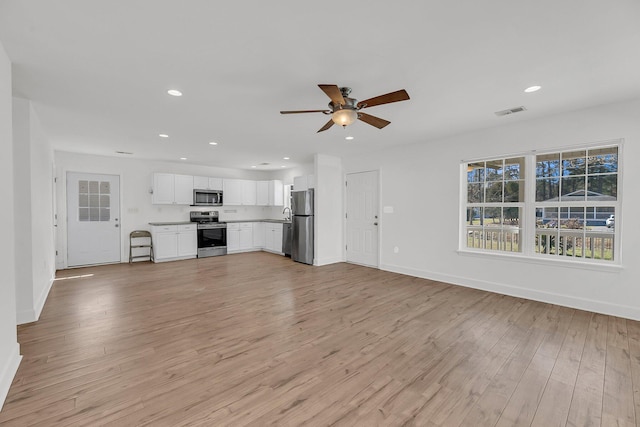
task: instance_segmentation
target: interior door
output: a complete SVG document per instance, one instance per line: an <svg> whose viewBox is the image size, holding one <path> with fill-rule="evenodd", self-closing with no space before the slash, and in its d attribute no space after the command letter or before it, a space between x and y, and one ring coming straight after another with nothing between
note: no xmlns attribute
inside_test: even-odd
<svg viewBox="0 0 640 427"><path fill-rule="evenodd" d="M121 261L119 193L119 176L68 172L67 177L67 263L68 267L109 263L117 263Z"/></svg>
<svg viewBox="0 0 640 427"><path fill-rule="evenodd" d="M346 228L347 238L346 258L348 262L378 267L378 259L378 175L377 171L347 174Z"/></svg>

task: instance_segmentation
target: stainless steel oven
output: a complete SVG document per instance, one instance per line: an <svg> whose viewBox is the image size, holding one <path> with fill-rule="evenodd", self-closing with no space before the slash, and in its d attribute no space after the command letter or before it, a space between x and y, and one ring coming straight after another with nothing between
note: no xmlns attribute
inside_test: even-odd
<svg viewBox="0 0 640 427"><path fill-rule="evenodd" d="M192 222L197 222L198 258L223 255L227 255L227 224L223 222L219 222L218 211L213 211L205 212L195 211L190 213L190 218Z"/></svg>

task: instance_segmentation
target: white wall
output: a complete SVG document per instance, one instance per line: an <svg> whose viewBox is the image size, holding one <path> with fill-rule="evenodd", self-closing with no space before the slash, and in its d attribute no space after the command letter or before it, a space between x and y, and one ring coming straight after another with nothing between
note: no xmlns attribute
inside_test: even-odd
<svg viewBox="0 0 640 427"><path fill-rule="evenodd" d="M39 317L55 277L55 246L54 209L54 176L55 172L53 150L51 145L44 133L32 103L30 103L30 115L31 155L30 169L31 175L31 214L32 256L31 265L33 276L33 288L35 320Z"/></svg>
<svg viewBox="0 0 640 427"><path fill-rule="evenodd" d="M0 158L0 199L5 204L5 208L0 210L0 223L4 227L0 249L0 270L2 274L0 280L0 408L3 404L20 362L19 347L16 330L16 307L14 267L15 263L14 248L15 229L13 206L14 202L13 179L13 171L12 112L11 64L1 43L0 46L0 148L3 154Z"/></svg>
<svg viewBox="0 0 640 427"><path fill-rule="evenodd" d="M29 117L29 101L17 98L13 98L13 149L14 217L15 229L20 230L20 235L15 241L15 274L16 296L16 313L18 323L25 323L25 318L34 318L33 291L33 275L31 265L32 244L31 188L30 159L31 151Z"/></svg>
<svg viewBox="0 0 640 427"><path fill-rule="evenodd" d="M315 248L314 265L324 265L344 261L343 222L344 213L343 202L344 178L341 158L320 154L316 154L315 159Z"/></svg>
<svg viewBox="0 0 640 427"><path fill-rule="evenodd" d="M132 230L143 229L150 229L149 222L188 221L190 210L208 210L212 208L199 208L187 206L152 205L150 192L153 172L159 172L216 177L260 180L275 179L283 179L285 184L292 182L293 170L270 172L200 166L181 163L142 160L121 157L99 156L56 151L55 156L57 183L58 230L57 247L58 252L57 263L58 268L64 268L66 252L66 172L81 172L119 175L121 196L121 260L125 263L128 259L128 235ZM213 209L219 211L221 221L252 219L282 219L282 207L238 206L224 206Z"/></svg>
<svg viewBox="0 0 640 427"><path fill-rule="evenodd" d="M394 214L382 214L380 223L381 243L381 268L402 273L605 313L640 319L640 230L634 218L640 210L640 200L637 196L640 183L640 169L635 165L640 156L640 99L541 119L509 124L509 117L504 118L505 125L449 138L386 150L342 160L346 173L380 169L381 206L393 206ZM588 269L564 263L535 262L501 257L459 255L460 160L491 156L499 156L533 150L552 149L579 144L618 139L624 139L619 192L623 197L623 210L616 218L616 226L622 234L622 269ZM400 247L399 253L393 253L394 246Z"/></svg>
<svg viewBox="0 0 640 427"><path fill-rule="evenodd" d="M39 120L30 102L24 99L13 98L14 193L15 197L14 211L16 228L20 233L15 243L15 255L17 320L18 324L32 322L38 319L53 281L55 273L55 248L53 218L53 151L41 128Z"/></svg>

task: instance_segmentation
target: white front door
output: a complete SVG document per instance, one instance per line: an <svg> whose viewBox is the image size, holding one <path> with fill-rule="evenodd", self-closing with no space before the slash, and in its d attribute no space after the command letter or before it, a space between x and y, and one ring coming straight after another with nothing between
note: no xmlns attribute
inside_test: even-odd
<svg viewBox="0 0 640 427"><path fill-rule="evenodd" d="M67 177L67 263L68 267L109 263L117 263L121 261L120 234L119 187L119 176L68 172Z"/></svg>
<svg viewBox="0 0 640 427"><path fill-rule="evenodd" d="M347 238L346 258L348 262L378 267L378 175L377 171L347 174L346 228Z"/></svg>

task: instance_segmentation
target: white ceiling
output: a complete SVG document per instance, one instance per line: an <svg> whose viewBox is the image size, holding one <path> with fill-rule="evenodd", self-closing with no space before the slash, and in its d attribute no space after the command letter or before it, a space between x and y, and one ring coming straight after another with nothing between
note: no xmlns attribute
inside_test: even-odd
<svg viewBox="0 0 640 427"><path fill-rule="evenodd" d="M310 162L315 152L340 156L400 145L611 102L640 97L640 2L636 0L531 0L401 1L361 0L310 2L295 0L241 0L224 2L201 0L101 0L0 0L0 39L12 62L14 95L33 100L44 129L56 149L106 155L119 151L134 152L132 157L175 161L186 156L191 163L242 168L268 161L273 168ZM381 131L359 121L345 130L335 126L323 133L315 133L329 118L321 114L279 115L280 110L325 109L329 100L316 85L320 83L353 87L351 96L361 100L404 88L412 100L370 108L366 112L393 122ZM522 105L528 110L512 116L496 117L493 112ZM528 95L522 90L537 83L543 89ZM165 94L172 87L185 94L178 98ZM167 140L158 137L159 132L171 135ZM346 135L352 135L357 139L347 143Z"/></svg>

